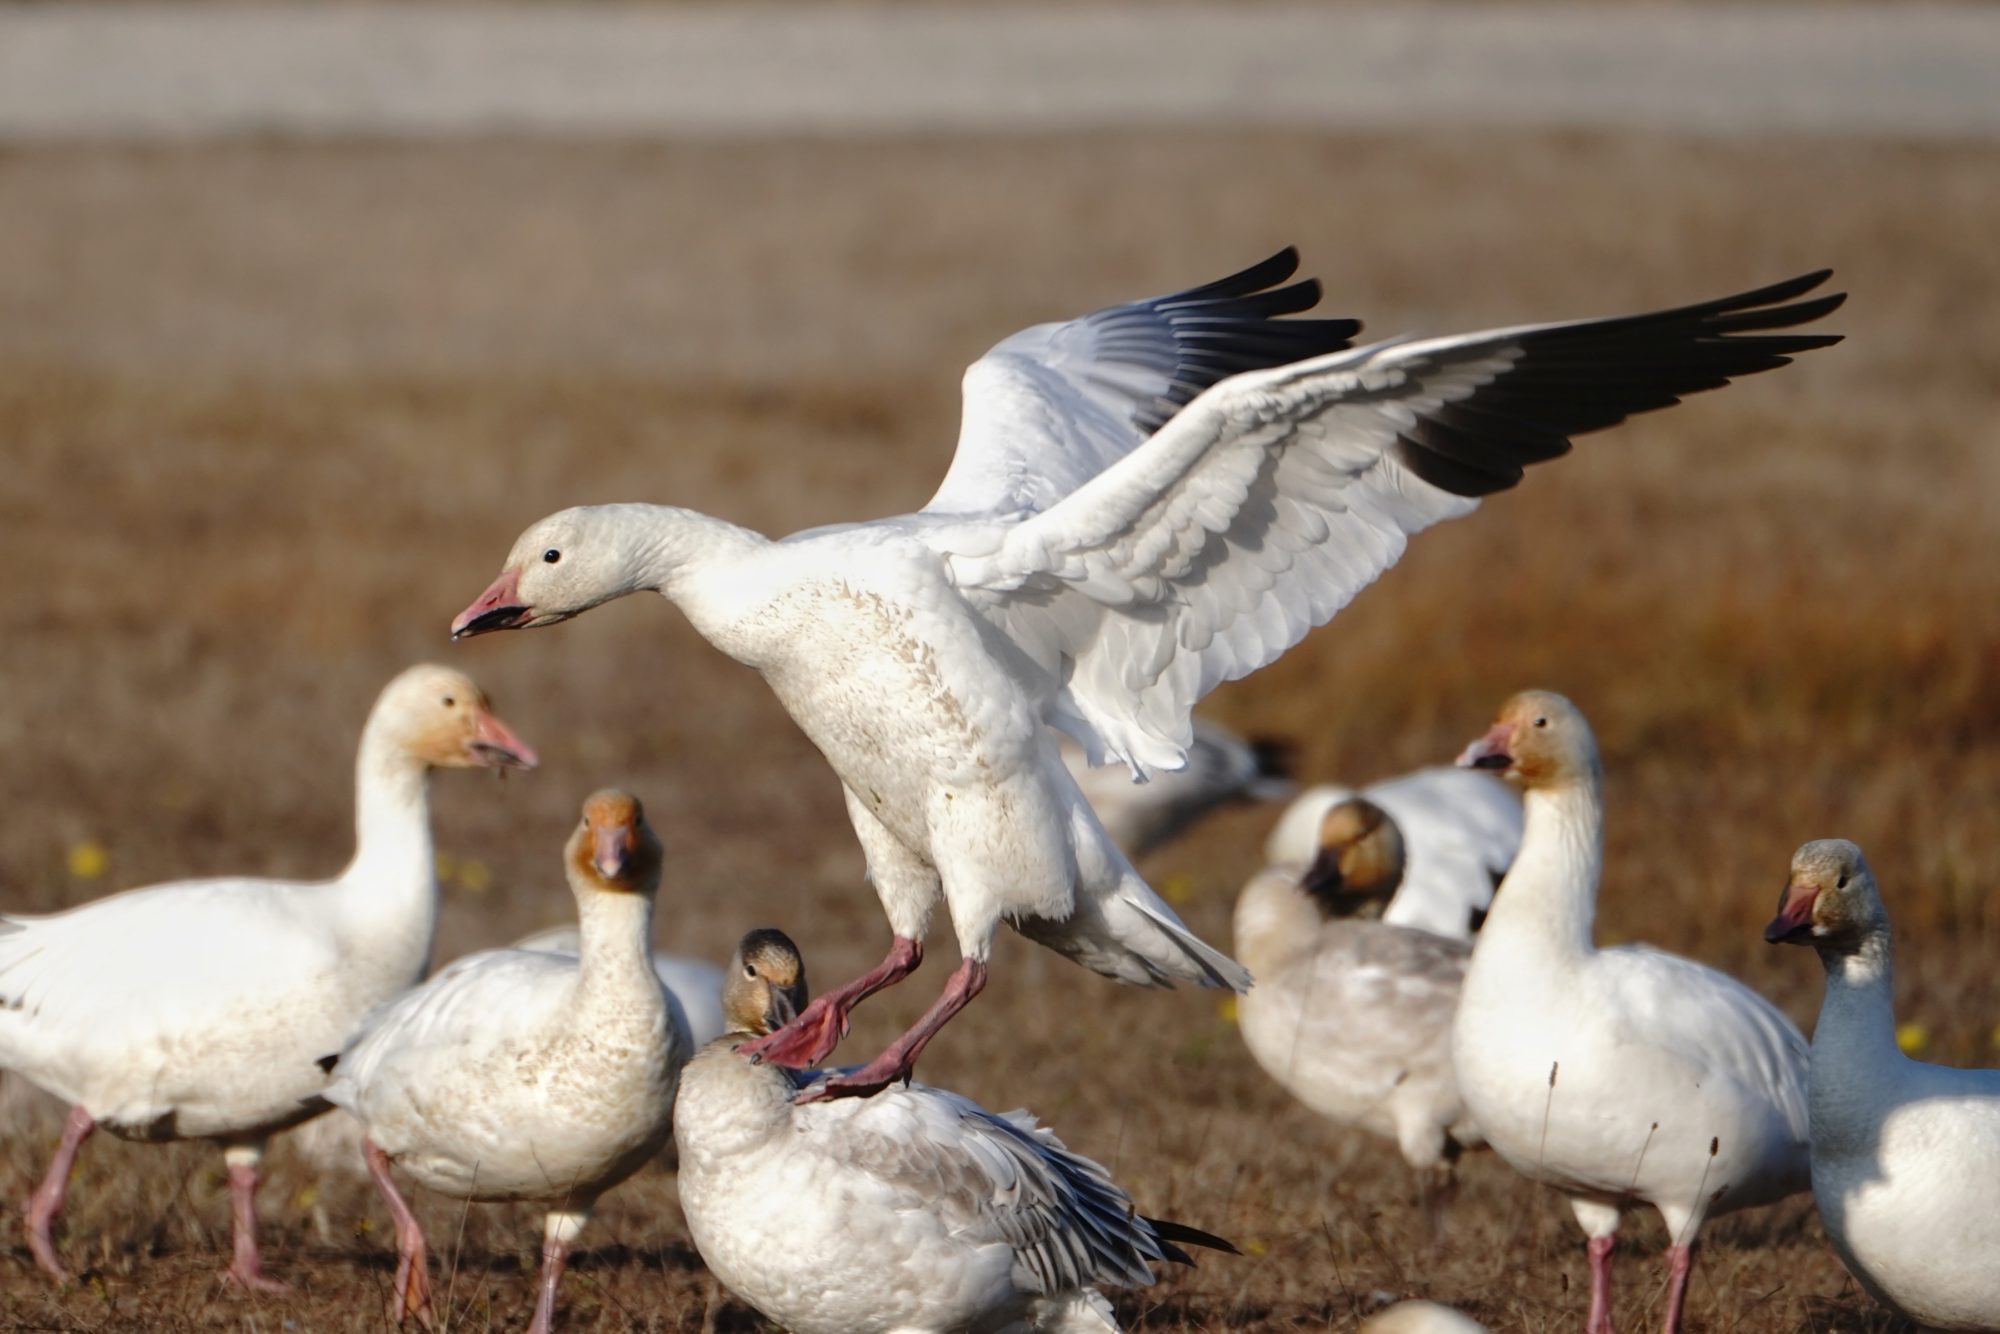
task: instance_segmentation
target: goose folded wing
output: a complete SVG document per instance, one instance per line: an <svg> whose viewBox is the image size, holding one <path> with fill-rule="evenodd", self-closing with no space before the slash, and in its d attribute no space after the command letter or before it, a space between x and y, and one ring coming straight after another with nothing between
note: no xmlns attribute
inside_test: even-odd
<svg viewBox="0 0 2000 1334"><path fill-rule="evenodd" d="M1138 1287L1153 1281L1147 1262L1186 1261L1185 1253L1160 1237L1097 1163L1072 1152L1023 1110L996 1116L959 1095L921 1085L889 1089L871 1098L813 1105L812 1125L824 1153L869 1176L889 1191L895 1209L921 1209L942 1215L955 1235L969 1244L1001 1244L1013 1251L1015 1280L1025 1290L1051 1295L1099 1283Z"/></svg>
<svg viewBox="0 0 2000 1334"><path fill-rule="evenodd" d="M1223 378L1194 396L1142 443L1075 482L1081 468L1035 428L1033 408L1053 411L1023 372L1001 414L1040 446L1015 446L1012 465L1039 478L993 489L997 507L988 523L940 525L932 533L958 588L1049 677L1051 721L1073 733L1096 762L1120 758L1139 774L1184 763L1193 705L1217 684L1263 667L1331 616L1399 557L1411 533L1473 509L1480 497L1516 484L1527 466L1565 454L1571 438L1787 362L1791 355L1838 341L1837 336L1781 332L1833 311L1841 295L1801 299L1829 276L1823 271L1736 296L1656 313L1377 344ZM992 407L968 380L967 429L953 473L960 474L975 415Z"/></svg>

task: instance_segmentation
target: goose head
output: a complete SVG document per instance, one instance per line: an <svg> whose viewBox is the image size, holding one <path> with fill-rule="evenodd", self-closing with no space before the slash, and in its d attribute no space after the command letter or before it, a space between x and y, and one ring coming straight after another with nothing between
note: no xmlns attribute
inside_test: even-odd
<svg viewBox="0 0 2000 1334"><path fill-rule="evenodd" d="M1834 839L1809 842L1800 847L1792 859L1789 880L1780 897L1777 914L1764 931L1766 942L1813 945L1825 953L1851 953L1871 934L1888 932L1888 921L1872 871L1861 849L1851 841Z"/></svg>
<svg viewBox="0 0 2000 1334"><path fill-rule="evenodd" d="M1398 890L1405 872L1407 850L1398 824L1382 807L1363 797L1352 797L1329 808L1320 823L1316 856L1299 883L1327 916L1350 916L1372 903L1385 903Z"/></svg>
<svg viewBox="0 0 2000 1334"><path fill-rule="evenodd" d="M626 507L588 506L563 510L534 523L518 537L497 579L451 623L454 639L505 629L534 628L556 624L634 590L628 524L620 521Z"/></svg>
<svg viewBox="0 0 2000 1334"><path fill-rule="evenodd" d="M566 861L572 885L581 890L649 895L657 890L662 875L663 847L646 821L639 799L619 789L605 789L591 795L583 805L582 818L566 847Z"/></svg>
<svg viewBox="0 0 2000 1334"><path fill-rule="evenodd" d="M535 751L525 743L493 712L487 696L469 677L455 670L435 665L420 665L404 671L384 689L371 716L370 729L380 729L395 746L426 767L481 767L533 769L539 761Z"/></svg>
<svg viewBox="0 0 2000 1334"><path fill-rule="evenodd" d="M1553 692L1535 690L1518 693L1504 704L1488 734L1470 744L1456 761L1460 766L1492 771L1527 790L1563 788L1593 779L1601 766L1594 734L1581 711L1566 698Z"/></svg>
<svg viewBox="0 0 2000 1334"><path fill-rule="evenodd" d="M783 1027L805 1007L809 994L802 958L794 942L782 931L762 927L742 937L726 974L721 996L726 1030L735 1033L762 1037Z"/></svg>

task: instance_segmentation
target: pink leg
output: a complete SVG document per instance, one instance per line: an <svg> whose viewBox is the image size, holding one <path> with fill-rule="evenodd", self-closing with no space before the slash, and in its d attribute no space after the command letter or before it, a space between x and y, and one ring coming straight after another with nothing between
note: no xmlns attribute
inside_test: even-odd
<svg viewBox="0 0 2000 1334"><path fill-rule="evenodd" d="M30 1196L24 1210L30 1249L37 1264L60 1283L71 1277L59 1262L51 1241L50 1228L63 1209L67 1185L80 1147L95 1129L94 1119L79 1105L70 1109L56 1154L41 1182Z"/></svg>
<svg viewBox="0 0 2000 1334"><path fill-rule="evenodd" d="M865 998L904 979L920 965L923 952L921 942L897 935L882 963L852 982L813 999L799 1015L781 1029L744 1045L740 1050L760 1060L791 1068L809 1069L824 1061L848 1032L850 1012Z"/></svg>
<svg viewBox="0 0 2000 1334"><path fill-rule="evenodd" d="M832 1098L870 1095L897 1081L910 1079L915 1062L930 1039L983 989L988 971L984 962L965 958L953 972L942 995L914 1026L869 1064L846 1074L828 1078L811 1085L798 1096L797 1102L809 1102Z"/></svg>
<svg viewBox="0 0 2000 1334"><path fill-rule="evenodd" d="M264 1275L256 1234L257 1225L254 1200L257 1183L257 1167L264 1147L259 1143L250 1145L229 1145L224 1150L230 1184L232 1207L233 1258L225 1273L226 1279L252 1291L274 1294L291 1292L289 1285Z"/></svg>
<svg viewBox="0 0 2000 1334"><path fill-rule="evenodd" d="M1670 1274L1664 1330L1666 1334L1676 1334L1680 1325L1686 1289L1693 1264L1693 1244L1670 1246Z"/></svg>
<svg viewBox="0 0 2000 1334"><path fill-rule="evenodd" d="M552 1236L545 1238L542 1251L542 1265L537 1303L528 1334L550 1334L553 1322L557 1289L571 1249L567 1241Z"/></svg>
<svg viewBox="0 0 2000 1334"><path fill-rule="evenodd" d="M362 1146L364 1158L372 1178L391 1213L396 1232L398 1262L389 1313L392 1323L399 1325L411 1314L417 1314L427 1326L430 1321L426 1242L419 1223L394 1184L387 1155L372 1140L364 1138Z"/></svg>
<svg viewBox="0 0 2000 1334"><path fill-rule="evenodd" d="M1616 1245L1615 1235L1589 1238L1588 1250L1591 1272L1591 1289L1586 1334L1613 1334L1611 1307L1612 1261Z"/></svg>

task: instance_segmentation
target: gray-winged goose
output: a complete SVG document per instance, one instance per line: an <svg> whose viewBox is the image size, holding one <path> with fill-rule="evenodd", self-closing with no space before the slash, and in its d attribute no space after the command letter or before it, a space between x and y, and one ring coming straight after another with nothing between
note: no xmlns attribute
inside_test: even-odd
<svg viewBox="0 0 2000 1334"><path fill-rule="evenodd" d="M1231 1249L1226 1242L1180 1225L1144 1218L1100 1165L1070 1151L1025 1110L996 1115L958 1094L912 1082L861 1100L810 1101L798 1095L815 1078L755 1059L743 1043L777 1029L807 1003L804 968L795 945L781 932L765 929L745 936L725 984L725 1015L734 1032L703 1049L687 1066L675 1119L681 1206L701 1257L721 1281L772 1320L796 1334L1107 1334L1119 1327L1098 1285L1141 1286L1152 1283L1151 1264L1188 1260L1175 1241Z"/></svg>

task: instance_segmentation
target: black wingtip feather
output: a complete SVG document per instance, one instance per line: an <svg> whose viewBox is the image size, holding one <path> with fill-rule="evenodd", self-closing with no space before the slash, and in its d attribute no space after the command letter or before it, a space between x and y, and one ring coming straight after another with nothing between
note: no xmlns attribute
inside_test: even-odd
<svg viewBox="0 0 2000 1334"><path fill-rule="evenodd" d="M1161 1240L1170 1258L1179 1263L1193 1265L1193 1260L1174 1243L1180 1243L1239 1256L1242 1252L1231 1242L1214 1234L1175 1221L1146 1217L1146 1221Z"/></svg>
<svg viewBox="0 0 2000 1334"><path fill-rule="evenodd" d="M1429 484L1468 498L1486 495L1518 483L1525 466L1567 451L1569 437L1615 425L1634 414L1671 406L1689 394L1722 387L1734 379L1788 365L1794 355L1838 343L1840 335L1771 333L1811 322L1841 308L1844 292L1797 300L1829 279L1832 270L1822 269L1761 288L1701 303L1649 313L1533 328L1461 350L1488 356L1511 347L1513 362L1462 396L1429 410L1400 434L1393 451L1400 462ZM1444 349L1433 369L1444 370L1453 362L1453 352ZM1410 366L1420 380L1428 371L1421 365Z"/></svg>
<svg viewBox="0 0 2000 1334"><path fill-rule="evenodd" d="M1312 277L1289 283L1301 262L1297 248L1288 246L1263 261L1210 283L1137 304L1108 315L1109 320L1163 321L1179 360L1169 376L1170 391L1133 412L1134 425L1147 434L1154 432L1203 390L1235 374L1286 365L1349 347L1361 324L1351 319L1282 319L1314 309L1323 296L1322 285Z"/></svg>

